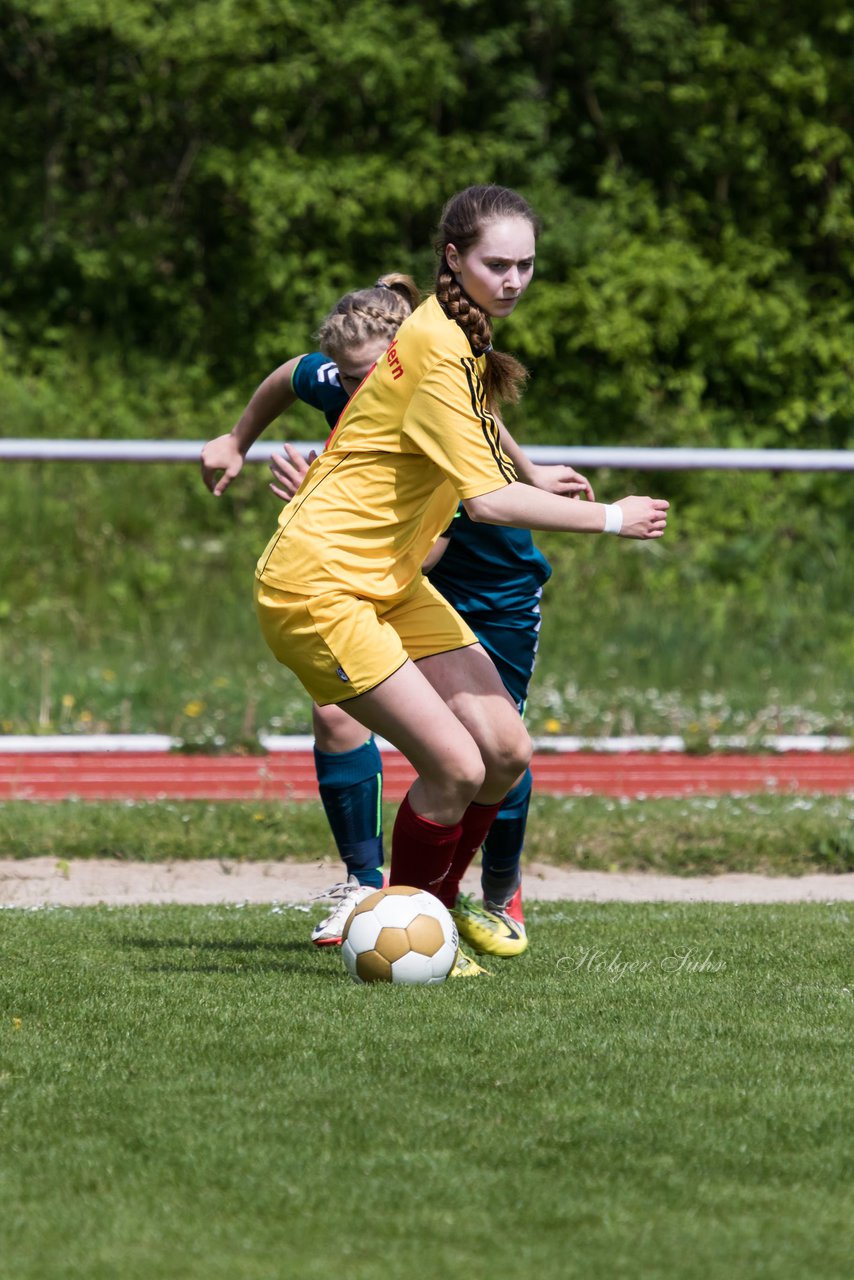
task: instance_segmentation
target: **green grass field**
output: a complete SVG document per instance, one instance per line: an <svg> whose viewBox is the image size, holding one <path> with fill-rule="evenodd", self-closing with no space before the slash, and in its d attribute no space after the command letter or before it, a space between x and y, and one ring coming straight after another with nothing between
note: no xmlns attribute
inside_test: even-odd
<svg viewBox="0 0 854 1280"><path fill-rule="evenodd" d="M854 872L854 795L727 795L638 800L613 799L599 796L553 797L534 793L526 839L526 859L587 870L645 870L677 875L712 874L724 871L795 875L811 872ZM55 857L59 862L93 856L145 861L206 858L246 861L336 859L336 851L320 803L137 802L83 803L72 801L39 804L23 801L0 804L0 858ZM384 805L384 831L391 832L396 805Z"/></svg>
<svg viewBox="0 0 854 1280"><path fill-rule="evenodd" d="M580 1280L730 1280L735 1277L848 1279L854 1242L850 1201L851 908L835 905L745 907L560 904L529 912L533 946L523 958L498 965L496 977L425 989L357 987L346 977L337 954L319 953L306 942L306 914L279 908L147 908L9 911L0 920L2 1156L0 1277L7 1280L246 1280L463 1276L483 1280L502 1274Z"/></svg>
<svg viewBox="0 0 854 1280"><path fill-rule="evenodd" d="M254 565L275 526L279 505L266 488L266 467L250 465L219 503L203 488L196 465L22 464L7 465L0 484L0 522L16 534L0 544L0 733L162 732L207 751L256 742L259 731L309 732L310 702L294 677L274 661L260 634L251 599ZM852 612L854 564L825 537L846 545L837 513L851 507L845 477L836 477L819 504L803 476L733 475L726 480L727 505L719 506L720 480L708 477L604 473L593 477L603 499L652 488L674 501L671 525L660 545L538 534L555 572L545 589L540 654L526 714L532 732L593 735L679 733L700 749L714 734L742 736L751 743L776 732L854 735L854 689L840 675L854 663ZM213 430L214 419L202 413L187 429L200 439ZM164 431L158 417L147 425L154 439Z"/></svg>

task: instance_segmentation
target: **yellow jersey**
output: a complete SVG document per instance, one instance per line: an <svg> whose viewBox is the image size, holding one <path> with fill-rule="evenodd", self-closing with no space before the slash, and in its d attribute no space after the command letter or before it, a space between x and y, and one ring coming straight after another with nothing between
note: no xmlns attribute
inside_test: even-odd
<svg viewBox="0 0 854 1280"><path fill-rule="evenodd" d="M260 581L283 590L312 595L343 588L360 596L381 600L396 596L418 577L427 551L451 521L459 501L494 491L517 479L515 470L501 448L497 425L486 405L481 378L485 357L475 358L463 331L432 296L403 322L392 345L350 399L323 453L313 462L292 501L283 509L277 530L257 564Z"/></svg>

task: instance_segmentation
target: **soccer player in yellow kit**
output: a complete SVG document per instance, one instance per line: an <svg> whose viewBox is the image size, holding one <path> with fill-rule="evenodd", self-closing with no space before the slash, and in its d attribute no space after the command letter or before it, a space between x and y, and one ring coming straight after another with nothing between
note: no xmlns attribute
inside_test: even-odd
<svg viewBox="0 0 854 1280"><path fill-rule="evenodd" d="M314 461L257 565L256 606L263 633L276 658L292 669L318 704L338 703L373 733L386 737L410 760L418 775L399 809L393 833L390 881L426 888L453 908L462 876L486 835L503 798L527 767L532 745L516 707L473 631L422 575L421 566L432 545L449 524L460 499L472 520L510 526L655 538L665 531L667 502L632 496L612 505L575 501L518 483L494 415L500 400L514 398L525 371L511 358L492 349L492 320L511 314L533 274L537 221L526 201L515 192L492 185L469 188L450 199L443 213L437 245L441 255L436 292L403 323L393 343L351 399L324 453ZM460 976L483 971L461 954L453 973Z"/></svg>

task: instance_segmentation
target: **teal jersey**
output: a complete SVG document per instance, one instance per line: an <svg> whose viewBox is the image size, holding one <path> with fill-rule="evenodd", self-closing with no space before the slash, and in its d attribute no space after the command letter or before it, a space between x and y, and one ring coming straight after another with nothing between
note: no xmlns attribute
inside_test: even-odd
<svg viewBox="0 0 854 1280"><path fill-rule="evenodd" d="M300 400L323 412L330 427L334 427L349 398L340 384L337 365L327 357L318 352L303 356L292 377L292 389Z"/></svg>
<svg viewBox="0 0 854 1280"><path fill-rule="evenodd" d="M430 580L453 606L468 619L478 615L487 620L500 616L505 626L530 627L532 614L538 615L542 587L551 575L551 566L535 545L529 530L472 522L461 505L449 529L450 543L438 563L429 573Z"/></svg>

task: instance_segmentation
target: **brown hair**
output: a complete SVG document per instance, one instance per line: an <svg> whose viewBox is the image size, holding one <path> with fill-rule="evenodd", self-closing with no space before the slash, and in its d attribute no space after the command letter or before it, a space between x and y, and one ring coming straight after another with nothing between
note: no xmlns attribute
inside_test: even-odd
<svg viewBox="0 0 854 1280"><path fill-rule="evenodd" d="M522 218L529 222L536 236L539 231L539 220L527 201L515 191L492 184L471 186L451 197L443 209L435 242L440 261L437 272L435 290L437 298L445 311L464 331L476 356L486 355L484 387L489 402L495 406L504 401L517 402L528 373L523 365L510 355L492 349L492 318L470 298L457 281L447 262L446 247L451 243L463 254L476 244L488 223L506 217Z"/></svg>
<svg viewBox="0 0 854 1280"><path fill-rule="evenodd" d="M392 273L380 277L374 286L348 293L340 299L323 321L316 336L321 352L340 362L349 350L375 339L386 339L390 344L403 320L414 310L421 300L421 295L414 281L407 275Z"/></svg>

